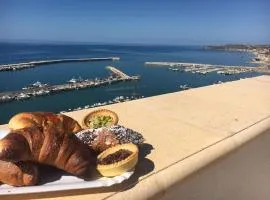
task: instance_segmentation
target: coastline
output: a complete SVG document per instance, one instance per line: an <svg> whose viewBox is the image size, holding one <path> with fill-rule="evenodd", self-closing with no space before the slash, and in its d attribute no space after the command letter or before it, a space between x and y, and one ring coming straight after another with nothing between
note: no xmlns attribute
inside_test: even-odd
<svg viewBox="0 0 270 200"><path fill-rule="evenodd" d="M208 46L205 48L210 49L228 51L238 51L242 52L242 51L251 53L254 57L249 63L263 65L259 67L261 67L270 70L270 45L253 45L235 44L232 44L228 45L212 46Z"/></svg>

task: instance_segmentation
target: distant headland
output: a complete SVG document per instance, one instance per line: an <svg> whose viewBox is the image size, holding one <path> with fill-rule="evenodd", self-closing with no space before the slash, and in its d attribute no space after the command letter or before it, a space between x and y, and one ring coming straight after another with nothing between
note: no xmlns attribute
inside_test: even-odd
<svg viewBox="0 0 270 200"><path fill-rule="evenodd" d="M225 45L213 45L207 46L204 48L209 49L217 50L234 51L244 51L252 53L254 56L254 57L251 62L252 63L260 64L267 68L269 71L270 69L270 44L260 45L256 45L238 44L227 44Z"/></svg>

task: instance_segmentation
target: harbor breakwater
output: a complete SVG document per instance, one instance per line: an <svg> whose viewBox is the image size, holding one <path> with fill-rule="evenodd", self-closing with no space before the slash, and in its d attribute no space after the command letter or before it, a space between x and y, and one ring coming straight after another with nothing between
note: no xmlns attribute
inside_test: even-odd
<svg viewBox="0 0 270 200"><path fill-rule="evenodd" d="M139 80L141 76L130 76L115 68L111 66L110 66L106 68L111 71L113 75L106 78L100 79L96 78L95 80L88 80L90 79L82 80L71 80L66 83L67 84L53 85L51 86L47 84L42 84L39 82L36 83L31 85L31 87L26 87L21 90L16 91L12 91L0 93L0 103L11 102L9 101L19 100L23 100L28 99L32 97L38 96L42 96L46 95L59 93L64 91L68 91L88 88L93 87L97 87L99 86L113 84L118 82L125 81Z"/></svg>
<svg viewBox="0 0 270 200"><path fill-rule="evenodd" d="M116 61L121 59L118 57L107 57L103 58L88 58L70 59L63 59L49 60L45 60L26 62L14 64L6 64L0 65L0 72L3 71L13 71L26 69L31 68L42 65L56 64L61 63L77 62L81 62L100 61L107 61L109 60Z"/></svg>

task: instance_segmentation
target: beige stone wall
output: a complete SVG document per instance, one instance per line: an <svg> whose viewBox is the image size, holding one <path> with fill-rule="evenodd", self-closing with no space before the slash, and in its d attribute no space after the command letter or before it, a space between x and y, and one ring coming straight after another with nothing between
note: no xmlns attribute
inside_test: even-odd
<svg viewBox="0 0 270 200"><path fill-rule="evenodd" d="M187 178L181 182L168 189L161 199L164 200L172 199L191 200L269 200L270 198L270 129L259 135L259 136L237 150L216 161L203 169Z"/></svg>

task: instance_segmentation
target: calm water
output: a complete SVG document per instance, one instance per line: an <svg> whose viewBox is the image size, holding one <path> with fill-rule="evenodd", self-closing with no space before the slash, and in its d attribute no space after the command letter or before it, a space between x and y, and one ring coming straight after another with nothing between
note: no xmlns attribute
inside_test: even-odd
<svg viewBox="0 0 270 200"><path fill-rule="evenodd" d="M198 46L154 46L100 45L52 45L0 44L0 64L15 63L27 61L50 59L72 58L101 57L115 56L120 57L120 61L111 61L72 63L55 64L40 66L35 68L12 72L0 72L0 92L15 90L21 89L25 85L40 81L44 83L55 84L59 84L65 82L73 77L91 78L100 77L107 77L110 73L104 68L108 65L114 66L122 70L129 75L141 75L141 80L133 82L124 82L113 85L61 93L60 94L33 98L23 101L16 101L4 104L0 104L0 123L6 123L10 117L16 113L26 111L50 111L57 112L93 104L94 103L107 101L119 96L128 96L135 95L147 97L171 92L180 91L179 85L187 84L192 87L198 87L213 84L219 81L229 81L247 77L257 76L259 73L249 73L227 76L219 75L214 72L206 75L193 74L187 72L183 73L170 71L166 68L145 66L144 63L148 61L172 61L201 63L235 65L247 65L251 58L250 54L243 52L227 52L210 50L206 50L202 47Z"/></svg>

